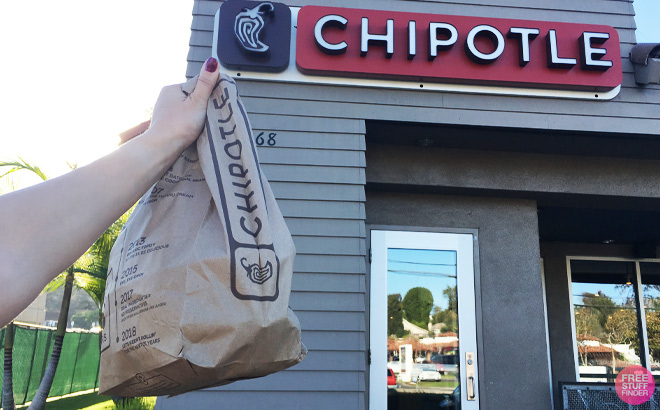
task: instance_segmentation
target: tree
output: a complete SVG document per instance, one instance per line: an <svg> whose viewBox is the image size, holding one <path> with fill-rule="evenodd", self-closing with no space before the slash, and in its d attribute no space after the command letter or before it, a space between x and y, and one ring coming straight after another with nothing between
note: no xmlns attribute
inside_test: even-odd
<svg viewBox="0 0 660 410"><path fill-rule="evenodd" d="M443 332L457 332L458 328L457 313L449 309L442 310L438 309L435 313L433 317L435 323L441 323L444 325L441 330Z"/></svg>
<svg viewBox="0 0 660 410"><path fill-rule="evenodd" d="M634 310L630 309L620 309L608 316L605 326L607 333L607 339L610 346L611 354L611 362L612 372L616 373L616 356L613 345L617 343L630 343L634 346L636 343L638 346L637 327L637 318Z"/></svg>
<svg viewBox="0 0 660 410"><path fill-rule="evenodd" d="M651 357L656 358L660 357L660 318L659 314L655 311L646 311L646 322L649 351Z"/></svg>
<svg viewBox="0 0 660 410"><path fill-rule="evenodd" d="M599 337L604 333L599 322L599 318L593 312L590 308L579 306L575 306L575 323L578 340L578 345L581 341L580 336L590 335L595 337ZM588 358L586 350L581 351L578 349L580 357L580 361L582 365L588 365Z"/></svg>
<svg viewBox="0 0 660 410"><path fill-rule="evenodd" d="M457 286L447 286L447 287L443 292L443 296L447 297L448 305L447 310L449 310L455 313L457 313L458 306L457 297Z"/></svg>
<svg viewBox="0 0 660 410"><path fill-rule="evenodd" d="M400 338L406 333L403 327L403 312L401 295L397 293L388 295L388 335L394 335Z"/></svg>
<svg viewBox="0 0 660 410"><path fill-rule="evenodd" d="M601 291L595 294L583 293L582 297L583 305L591 309L593 313L597 316L600 325L604 329L609 316L611 316L619 308L615 302Z"/></svg>
<svg viewBox="0 0 660 410"><path fill-rule="evenodd" d="M406 294L403 300L402 305L404 312L405 318L412 323L420 327L425 328L427 327L430 313L433 307L433 295L427 288L421 287L416 287L409 290Z"/></svg>
<svg viewBox="0 0 660 410"><path fill-rule="evenodd" d="M4 409L14 410L15 406L13 394L13 373L12 369L13 365L12 361L13 355L12 355L14 336L14 325L12 321L5 327L4 347L5 351L3 379L2 402Z"/></svg>
<svg viewBox="0 0 660 410"><path fill-rule="evenodd" d="M441 330L443 332L458 332L457 312L458 308L457 297L457 286L447 286L443 291L443 295L447 301L447 308L443 310L438 306L434 306L433 315L433 323L441 323L444 325Z"/></svg>

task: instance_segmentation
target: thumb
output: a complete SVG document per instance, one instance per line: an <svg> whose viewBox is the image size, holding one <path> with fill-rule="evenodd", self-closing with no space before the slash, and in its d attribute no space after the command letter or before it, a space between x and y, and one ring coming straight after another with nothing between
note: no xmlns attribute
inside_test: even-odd
<svg viewBox="0 0 660 410"><path fill-rule="evenodd" d="M201 70L198 79L197 84L191 96L196 100L206 103L217 82L219 77L218 62L215 58L209 57L206 61Z"/></svg>

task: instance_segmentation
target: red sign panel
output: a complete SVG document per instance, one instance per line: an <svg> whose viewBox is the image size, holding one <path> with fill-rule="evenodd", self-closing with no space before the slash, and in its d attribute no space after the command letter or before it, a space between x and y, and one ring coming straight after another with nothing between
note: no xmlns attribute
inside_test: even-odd
<svg viewBox="0 0 660 410"><path fill-rule="evenodd" d="M611 26L412 13L313 6L305 6L299 11L297 25L296 64L301 72L308 74L374 78L405 79L415 81L443 82L471 84L600 91L613 89L622 83L621 55L618 34Z"/></svg>

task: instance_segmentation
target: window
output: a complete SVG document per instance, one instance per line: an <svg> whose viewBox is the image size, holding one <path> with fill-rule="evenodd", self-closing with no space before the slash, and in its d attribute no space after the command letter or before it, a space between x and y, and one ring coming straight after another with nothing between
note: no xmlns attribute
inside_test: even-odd
<svg viewBox="0 0 660 410"><path fill-rule="evenodd" d="M569 259L573 315L573 327L577 369L580 381L593 381L613 382L619 372L624 368L631 365L641 365L651 369L654 374L660 374L660 263L644 261Z"/></svg>

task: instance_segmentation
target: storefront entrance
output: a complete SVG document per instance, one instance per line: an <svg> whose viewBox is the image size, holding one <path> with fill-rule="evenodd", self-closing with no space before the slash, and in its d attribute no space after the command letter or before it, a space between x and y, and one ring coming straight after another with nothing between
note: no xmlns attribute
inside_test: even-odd
<svg viewBox="0 0 660 410"><path fill-rule="evenodd" d="M475 312L474 237L473 233L457 233L375 229L371 231L370 340L371 363L369 382L371 410L446 409L477 410L479 406L476 323Z"/></svg>

